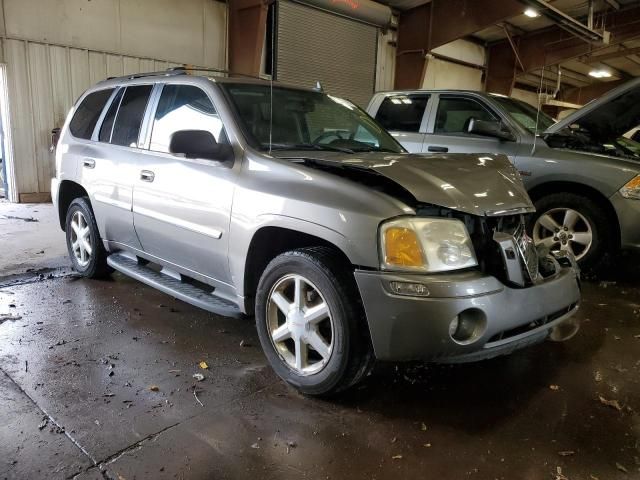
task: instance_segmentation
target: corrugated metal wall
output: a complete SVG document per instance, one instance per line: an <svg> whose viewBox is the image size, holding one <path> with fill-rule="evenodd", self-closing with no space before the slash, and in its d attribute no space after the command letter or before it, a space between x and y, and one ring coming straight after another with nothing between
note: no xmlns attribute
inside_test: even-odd
<svg viewBox="0 0 640 480"><path fill-rule="evenodd" d="M159 60L118 55L88 50L13 39L2 39L3 60L7 65L10 119L17 190L28 200L30 193L45 193L50 191L50 180L55 174L54 157L49 151L50 133L53 128L62 126L69 110L81 93L90 86L108 77L150 71L162 70L178 65Z"/></svg>
<svg viewBox="0 0 640 480"><path fill-rule="evenodd" d="M313 87L316 81L320 81L327 92L353 101L365 108L373 93L375 85L377 38L378 28L368 25L309 7L282 0L278 5L277 65L277 80L299 86Z"/></svg>

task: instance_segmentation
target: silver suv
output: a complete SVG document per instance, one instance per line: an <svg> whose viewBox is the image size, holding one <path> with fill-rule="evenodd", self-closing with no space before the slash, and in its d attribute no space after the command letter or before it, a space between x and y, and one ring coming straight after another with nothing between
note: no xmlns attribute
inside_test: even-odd
<svg viewBox="0 0 640 480"><path fill-rule="evenodd" d="M505 354L548 338L564 338L578 330L571 318L581 301L577 273L570 254L538 252L523 229L524 216L534 210L517 172L505 156L481 155L425 156L408 154L385 130L354 104L318 91L294 88L252 79L210 78L175 71L107 80L90 89L77 102L61 132L56 154L57 174L51 188L74 268L87 278L107 275L114 269L194 305L228 317L254 313L263 350L277 374L306 394L324 394L345 389L367 375L374 359L464 362Z"/></svg>
<svg viewBox="0 0 640 480"><path fill-rule="evenodd" d="M374 96L367 110L411 152L466 153L492 152L507 154L520 173L538 212L530 218L529 231L536 244L573 253L582 267L595 267L607 254L620 248L640 250L640 144L622 136L640 124L640 79L635 79L615 89L557 123L550 117L521 101L501 95L469 91L400 91L380 93Z"/></svg>

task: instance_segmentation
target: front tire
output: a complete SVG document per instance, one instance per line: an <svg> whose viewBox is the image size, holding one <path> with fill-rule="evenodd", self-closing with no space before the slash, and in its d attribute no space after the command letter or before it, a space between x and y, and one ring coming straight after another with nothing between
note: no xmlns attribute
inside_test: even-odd
<svg viewBox="0 0 640 480"><path fill-rule="evenodd" d="M72 201L67 212L65 223L65 229L68 252L74 269L83 276L89 278L103 278L109 275L112 270L107 264L106 259L107 255L101 240L93 211L87 197L80 197Z"/></svg>
<svg viewBox="0 0 640 480"><path fill-rule="evenodd" d="M353 275L339 260L338 254L330 248L315 247L290 251L280 255L270 262L263 273L258 286L255 311L257 331L263 350L275 372L285 381L306 395L325 395L341 391L360 381L369 371L373 362L373 354L363 309Z"/></svg>
<svg viewBox="0 0 640 480"><path fill-rule="evenodd" d="M588 269L598 266L610 251L613 246L613 232L611 232L611 222L607 222L607 214L601 206L589 198L578 194L570 193L556 193L541 198L535 202L536 212L530 221L530 234L537 246L541 244L552 250L563 250L573 253L581 268Z"/></svg>

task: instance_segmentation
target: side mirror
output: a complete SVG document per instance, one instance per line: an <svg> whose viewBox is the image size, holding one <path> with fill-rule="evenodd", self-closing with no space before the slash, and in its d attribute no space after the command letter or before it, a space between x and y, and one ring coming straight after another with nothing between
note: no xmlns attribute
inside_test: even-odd
<svg viewBox="0 0 640 480"><path fill-rule="evenodd" d="M201 130L181 130L172 134L169 147L169 151L174 154L181 154L188 158L196 158L212 160L223 162L233 159L234 152L231 145L218 143L213 135L209 131Z"/></svg>
<svg viewBox="0 0 640 480"><path fill-rule="evenodd" d="M486 121L471 118L468 129L468 133L473 134L497 138L501 140L510 141L515 141L514 135L504 127L502 123L497 121Z"/></svg>

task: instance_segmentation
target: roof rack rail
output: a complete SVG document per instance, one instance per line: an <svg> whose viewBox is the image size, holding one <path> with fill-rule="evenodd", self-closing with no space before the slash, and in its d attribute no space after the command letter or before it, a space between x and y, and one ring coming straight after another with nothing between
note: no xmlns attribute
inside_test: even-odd
<svg viewBox="0 0 640 480"><path fill-rule="evenodd" d="M261 80L265 79L257 76L247 74L239 73L223 69L207 68L191 67L179 66L167 69L167 72L180 72L184 73L193 72L208 72L225 74L229 76L243 77Z"/></svg>
<svg viewBox="0 0 640 480"><path fill-rule="evenodd" d="M168 76L183 75L187 72L177 70L169 69L170 70L162 71L150 72L126 75L114 77L108 77L107 80L120 79L124 80L128 79L132 79L148 77L155 76Z"/></svg>

